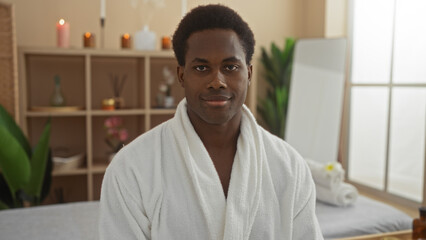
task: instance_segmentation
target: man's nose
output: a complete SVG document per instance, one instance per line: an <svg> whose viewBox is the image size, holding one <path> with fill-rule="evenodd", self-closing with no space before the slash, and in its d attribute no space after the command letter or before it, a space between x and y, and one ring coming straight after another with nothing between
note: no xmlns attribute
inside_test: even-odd
<svg viewBox="0 0 426 240"><path fill-rule="evenodd" d="M211 81L209 83L208 88L219 89L223 88L227 88L227 84L226 83L225 77L221 71L219 70L213 72Z"/></svg>

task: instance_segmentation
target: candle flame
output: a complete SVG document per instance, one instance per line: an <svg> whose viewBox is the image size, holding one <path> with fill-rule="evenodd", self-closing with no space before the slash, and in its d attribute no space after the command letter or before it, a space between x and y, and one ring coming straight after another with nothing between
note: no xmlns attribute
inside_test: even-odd
<svg viewBox="0 0 426 240"><path fill-rule="evenodd" d="M126 33L127 34L125 34L122 36L126 39L129 39L130 37L130 35Z"/></svg>
<svg viewBox="0 0 426 240"><path fill-rule="evenodd" d="M91 37L91 33L90 32L86 32L85 35L86 38L90 38Z"/></svg>
<svg viewBox="0 0 426 240"><path fill-rule="evenodd" d="M64 25L65 21L64 19L60 19L59 22L60 25Z"/></svg>

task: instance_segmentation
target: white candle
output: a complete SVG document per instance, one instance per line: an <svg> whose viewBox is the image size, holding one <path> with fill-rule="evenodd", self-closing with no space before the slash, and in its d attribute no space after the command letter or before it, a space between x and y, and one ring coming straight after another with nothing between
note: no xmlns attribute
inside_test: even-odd
<svg viewBox="0 0 426 240"><path fill-rule="evenodd" d="M100 0L100 18L106 19L105 18L106 14L106 5L105 0Z"/></svg>
<svg viewBox="0 0 426 240"><path fill-rule="evenodd" d="M187 0L181 0L181 9L182 19L185 15L187 10Z"/></svg>
<svg viewBox="0 0 426 240"><path fill-rule="evenodd" d="M65 22L65 20L64 19L60 19L58 23L56 24L57 32L57 46L60 47L67 48L69 47L70 29L69 23Z"/></svg>

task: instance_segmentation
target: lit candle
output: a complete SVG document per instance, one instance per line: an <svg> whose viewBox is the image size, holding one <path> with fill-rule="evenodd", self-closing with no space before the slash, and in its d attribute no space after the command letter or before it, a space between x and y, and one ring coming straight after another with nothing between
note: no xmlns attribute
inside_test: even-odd
<svg viewBox="0 0 426 240"><path fill-rule="evenodd" d="M88 32L86 32L83 36L83 43L84 47L95 47L95 37L92 33Z"/></svg>
<svg viewBox="0 0 426 240"><path fill-rule="evenodd" d="M105 19L106 15L106 5L105 0L100 0L100 17L101 19Z"/></svg>
<svg viewBox="0 0 426 240"><path fill-rule="evenodd" d="M170 49L171 47L171 41L170 37L166 36L162 37L162 49L167 50L165 49Z"/></svg>
<svg viewBox="0 0 426 240"><path fill-rule="evenodd" d="M131 38L129 34L127 33L125 34L123 34L121 38L121 47L124 48L131 48Z"/></svg>
<svg viewBox="0 0 426 240"><path fill-rule="evenodd" d="M56 24L57 32L57 45L58 47L67 48L69 47L70 27L69 23L65 22L65 20L64 19L60 19L58 23Z"/></svg>

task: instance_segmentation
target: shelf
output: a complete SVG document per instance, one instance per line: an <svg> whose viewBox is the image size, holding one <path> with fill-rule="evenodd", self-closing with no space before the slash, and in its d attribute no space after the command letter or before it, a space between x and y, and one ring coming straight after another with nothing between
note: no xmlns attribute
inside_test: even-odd
<svg viewBox="0 0 426 240"><path fill-rule="evenodd" d="M176 111L176 109L174 108L167 109L161 108L150 109L151 114L161 115L164 114L174 114Z"/></svg>
<svg viewBox="0 0 426 240"><path fill-rule="evenodd" d="M147 112L143 109L121 109L117 110L92 110L91 113L94 116L103 116L120 115L141 115L146 113Z"/></svg>
<svg viewBox="0 0 426 240"><path fill-rule="evenodd" d="M19 47L20 52L25 52L25 54L44 55L50 55L83 56L92 56L96 57L100 56L102 57L106 56L119 57L148 57L169 58L173 58L174 54L172 50L154 51L128 50L118 49L99 49L77 48L66 48L44 47L36 47Z"/></svg>
<svg viewBox="0 0 426 240"><path fill-rule="evenodd" d="M69 112L46 112L32 111L28 111L24 114L29 117L50 117L48 116L56 117L79 116L86 116L89 112L93 116L108 116L115 115L119 116L132 115L143 115L147 113L147 111L143 109L121 109L119 110L97 110L85 111L85 110ZM151 114L159 115L163 115L174 114L177 110L174 108L167 109L163 108L154 108L149 110Z"/></svg>
<svg viewBox="0 0 426 240"><path fill-rule="evenodd" d="M55 116L59 117L74 116L84 116L88 113L84 110L75 111L69 112L48 112L32 111L30 110L25 113L26 116L31 117L48 117L50 116L55 117Z"/></svg>
<svg viewBox="0 0 426 240"><path fill-rule="evenodd" d="M93 164L92 169L92 173L96 174L103 173L105 172L107 167L108 167L108 164L103 164L95 163L97 164Z"/></svg>
<svg viewBox="0 0 426 240"><path fill-rule="evenodd" d="M32 108L31 106L31 111L38 112L74 112L79 111L83 109L83 107L79 106L56 106L58 107L50 106L33 106Z"/></svg>
<svg viewBox="0 0 426 240"><path fill-rule="evenodd" d="M21 124L32 145L37 143L48 118L52 117L52 129L50 139L50 148L65 147L77 152L86 152L86 163L83 167L70 170L53 171L52 185L63 190L64 201L85 200L94 200L99 199L102 180L108 165L106 155L111 149L105 142L105 138L108 133L104 126L105 119L111 116L119 116L123 121L123 126L128 132L127 144L140 135L174 116L175 108L155 108L159 84L164 81L163 68L176 69L177 64L172 51L148 51L71 48L67 49L57 48L39 48L19 47L20 71L20 94ZM115 110L101 110L103 100L114 95L114 84L117 80L124 83L120 88L120 94L124 102L124 108ZM67 103L68 107L58 108L49 107L50 97L54 89L54 81L58 75L61 79L61 91ZM172 88L172 95L178 103L184 96L183 88L175 81ZM54 204L55 188L51 188L50 196Z"/></svg>
<svg viewBox="0 0 426 240"><path fill-rule="evenodd" d="M52 176L62 176L79 175L83 175L88 173L88 172L87 168L78 168L76 169L60 171L54 171L52 172Z"/></svg>

